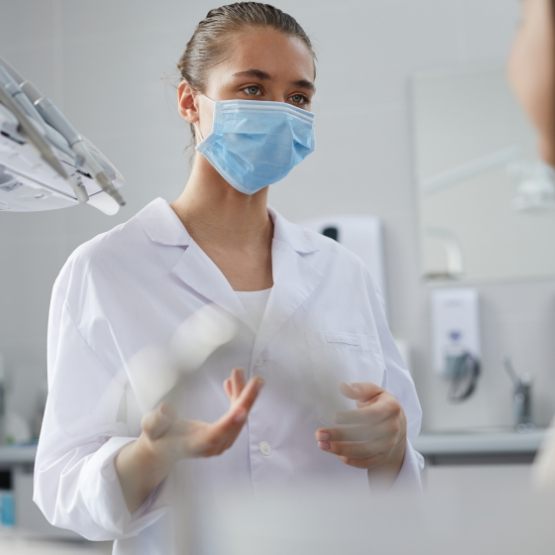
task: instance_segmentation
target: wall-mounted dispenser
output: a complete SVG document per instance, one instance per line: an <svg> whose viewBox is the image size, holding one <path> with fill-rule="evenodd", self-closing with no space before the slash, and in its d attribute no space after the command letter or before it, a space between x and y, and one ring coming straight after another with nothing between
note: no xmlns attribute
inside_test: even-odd
<svg viewBox="0 0 555 555"><path fill-rule="evenodd" d="M432 291L432 322L433 356L435 371L449 382L449 399L453 401L461 401L469 397L475 390L480 372L480 360L481 354L479 324L479 303L477 290L469 288L457 288L455 289L440 289Z"/></svg>

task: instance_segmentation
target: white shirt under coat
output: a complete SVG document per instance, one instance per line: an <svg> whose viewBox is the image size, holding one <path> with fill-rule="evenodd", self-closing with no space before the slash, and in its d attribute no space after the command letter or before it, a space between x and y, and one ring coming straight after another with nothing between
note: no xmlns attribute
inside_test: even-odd
<svg viewBox="0 0 555 555"><path fill-rule="evenodd" d="M219 269L192 239L166 200L155 199L130 220L78 247L66 262L54 284L49 317L48 342L48 372L49 394L36 460L34 500L51 524L72 530L91 540L114 540L115 555L167 555L171 552L164 526L172 491L164 482L133 515L128 512L113 463L118 450L139 436L141 412L130 384L128 361L147 345L164 344L183 320L207 303L213 303L238 319L240 332L235 339L215 352L179 394L180 417L216 421L230 406L221 384L233 367L243 367L248 375L259 374L266 382L235 445L219 457L183 461L178 468L189 470L196 491L206 497L229 485L244 484L249 490L263 494L265 488L306 483L321 479L344 483L346 487L368 488L367 471L344 465L336 456L318 449L314 430L332 424L334 410L355 408L354 402L335 394L340 382L371 382L381 385L398 399L407 415L408 443L405 460L396 485L420 485L422 458L410 445L420 430L421 410L412 379L400 356L387 325L381 299L361 261L336 242L291 223L271 210L275 230L272 246L273 285L257 333L251 328L249 311Z"/></svg>

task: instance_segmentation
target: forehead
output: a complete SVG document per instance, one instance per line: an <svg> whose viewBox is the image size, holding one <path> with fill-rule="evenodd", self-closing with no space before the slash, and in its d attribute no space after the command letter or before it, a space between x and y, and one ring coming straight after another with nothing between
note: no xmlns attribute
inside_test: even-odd
<svg viewBox="0 0 555 555"><path fill-rule="evenodd" d="M289 80L305 79L310 81L314 81L314 63L312 54L306 44L299 38L268 27L249 27L233 33L229 38L229 54L224 61L214 67L212 71L229 74L251 68L261 69L275 78Z"/></svg>

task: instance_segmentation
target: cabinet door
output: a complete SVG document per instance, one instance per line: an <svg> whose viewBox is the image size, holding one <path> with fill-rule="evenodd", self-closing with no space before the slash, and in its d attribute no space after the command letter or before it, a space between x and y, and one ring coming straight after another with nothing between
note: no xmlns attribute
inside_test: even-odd
<svg viewBox="0 0 555 555"><path fill-rule="evenodd" d="M427 466L425 472L426 489L431 492L441 492L445 493L452 491L454 495L461 491L466 491L478 488L492 490L505 488L509 485L514 488L520 487L524 489L528 488L531 482L531 465L525 464L491 464L483 465L475 464L473 465L441 465Z"/></svg>

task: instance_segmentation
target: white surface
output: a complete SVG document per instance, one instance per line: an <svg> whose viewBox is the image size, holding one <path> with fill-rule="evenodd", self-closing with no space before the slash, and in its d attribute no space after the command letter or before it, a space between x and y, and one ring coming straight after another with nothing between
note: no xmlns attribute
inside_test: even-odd
<svg viewBox="0 0 555 555"><path fill-rule="evenodd" d="M7 555L76 555L80 554L97 555L107 555L111 553L111 546L104 543L100 544L92 544L88 542L63 542L39 539L16 529L5 529L0 527L0 553Z"/></svg>
<svg viewBox="0 0 555 555"><path fill-rule="evenodd" d="M212 544L202 553L234 555L283 555L311 555L366 555L370 554L391 555L552 555L555 542L553 515L555 511L555 497L531 494L518 477L511 472L505 472L502 479L493 482L464 480L465 489L436 490L422 497L361 492L341 492L331 484L322 485L320 489L308 492L276 491L261 500L223 494L215 511L206 511L204 538Z"/></svg>
<svg viewBox="0 0 555 555"><path fill-rule="evenodd" d="M99 555L107 555L112 552L110 547L97 547L86 544L56 542L36 540L27 540L15 537L6 537L4 533L0 531L0 553L6 553L6 555L76 555L80 554Z"/></svg>
<svg viewBox="0 0 555 555"><path fill-rule="evenodd" d="M505 463L480 465L470 463L468 464L457 464L451 465L447 464L427 465L425 473L425 492L430 495L443 495L447 503L456 503L459 498L467 492L478 492L503 490L509 486L512 492L521 491L527 491L532 489L532 465L519 463L520 464ZM492 518L483 512L483 519ZM486 551L485 555L490 555ZM480 511L477 507L475 510Z"/></svg>

